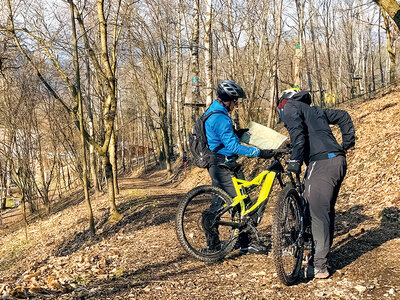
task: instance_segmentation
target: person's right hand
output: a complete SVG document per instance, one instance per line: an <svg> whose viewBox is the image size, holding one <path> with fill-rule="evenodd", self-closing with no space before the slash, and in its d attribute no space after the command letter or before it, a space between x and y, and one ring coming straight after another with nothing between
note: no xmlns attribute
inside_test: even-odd
<svg viewBox="0 0 400 300"><path fill-rule="evenodd" d="M258 157L265 159L267 159L272 158L275 154L276 153L272 150L266 149L260 149L260 151Z"/></svg>
<svg viewBox="0 0 400 300"><path fill-rule="evenodd" d="M288 163L287 171L292 172L298 174L302 173L301 172L301 166L300 161L296 160L289 160Z"/></svg>
<svg viewBox="0 0 400 300"><path fill-rule="evenodd" d="M352 147L348 149L347 148L346 152L347 156L349 154L352 154L355 148L353 147Z"/></svg>
<svg viewBox="0 0 400 300"><path fill-rule="evenodd" d="M244 129L235 130L236 135L240 138L239 139L242 137L245 132L249 131L249 128L242 128Z"/></svg>

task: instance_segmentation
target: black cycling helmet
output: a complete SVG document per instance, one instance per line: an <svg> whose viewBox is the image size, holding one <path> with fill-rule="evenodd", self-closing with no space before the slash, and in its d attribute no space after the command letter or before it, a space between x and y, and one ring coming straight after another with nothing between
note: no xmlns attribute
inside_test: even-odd
<svg viewBox="0 0 400 300"><path fill-rule="evenodd" d="M217 91L217 95L219 99L225 102L235 100L239 98L246 98L246 95L242 88L234 81L232 80L223 80L218 84Z"/></svg>

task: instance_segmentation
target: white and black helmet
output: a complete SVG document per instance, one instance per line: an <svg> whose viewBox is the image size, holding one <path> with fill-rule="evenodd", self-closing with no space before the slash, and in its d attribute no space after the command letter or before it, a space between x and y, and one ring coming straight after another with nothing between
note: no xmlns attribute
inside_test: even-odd
<svg viewBox="0 0 400 300"><path fill-rule="evenodd" d="M235 100L239 98L246 98L246 95L242 88L234 81L232 80L223 80L218 84L217 91L217 95L219 99L226 102L227 101L231 101Z"/></svg>
<svg viewBox="0 0 400 300"><path fill-rule="evenodd" d="M310 105L312 100L311 97L310 93L307 91L303 91L298 88L290 88L285 90L280 94L280 95L277 102L277 106L278 108L283 107L284 103L284 100L291 100L300 101L309 105Z"/></svg>
<svg viewBox="0 0 400 300"><path fill-rule="evenodd" d="M277 106L283 100L291 100L296 94L300 92L300 89L298 88L291 88L284 90L279 96Z"/></svg>

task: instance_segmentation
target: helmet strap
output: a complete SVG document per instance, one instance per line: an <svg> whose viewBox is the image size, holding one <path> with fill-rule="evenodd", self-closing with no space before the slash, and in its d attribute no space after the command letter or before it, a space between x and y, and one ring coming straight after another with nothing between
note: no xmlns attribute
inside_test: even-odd
<svg viewBox="0 0 400 300"><path fill-rule="evenodd" d="M224 101L219 98L217 98L217 102L221 104L222 106L228 110L228 112L232 111L230 109L230 104L229 106L230 101Z"/></svg>

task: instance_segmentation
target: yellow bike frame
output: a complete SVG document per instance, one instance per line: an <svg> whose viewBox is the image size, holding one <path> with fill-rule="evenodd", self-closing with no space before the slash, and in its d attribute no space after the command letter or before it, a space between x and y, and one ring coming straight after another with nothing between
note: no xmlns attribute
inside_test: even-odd
<svg viewBox="0 0 400 300"><path fill-rule="evenodd" d="M273 183L276 176L276 172L272 171L263 171L251 181L242 180L232 176L232 179L237 195L233 200L233 203L230 205L233 207L240 204L241 211L240 213L242 217L248 214L254 210L262 203L267 199L272 189ZM241 192L244 192L246 187L254 186L258 186L262 185L261 189L259 193L257 201L250 207L246 209L244 200L249 197Z"/></svg>

